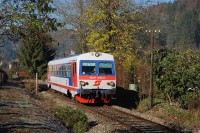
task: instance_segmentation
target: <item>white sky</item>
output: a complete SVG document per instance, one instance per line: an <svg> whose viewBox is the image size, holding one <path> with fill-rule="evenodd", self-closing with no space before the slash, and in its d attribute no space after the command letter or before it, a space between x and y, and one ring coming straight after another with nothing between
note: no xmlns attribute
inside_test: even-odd
<svg viewBox="0 0 200 133"><path fill-rule="evenodd" d="M173 0L133 0L137 3L135 4L142 5L147 5L145 6L152 5L157 5L155 4L166 2L166 3L175 1Z"/></svg>

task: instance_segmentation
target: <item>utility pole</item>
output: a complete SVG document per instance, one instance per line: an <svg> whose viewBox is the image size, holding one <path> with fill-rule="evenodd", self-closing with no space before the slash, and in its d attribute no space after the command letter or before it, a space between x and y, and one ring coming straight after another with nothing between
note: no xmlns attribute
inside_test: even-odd
<svg viewBox="0 0 200 133"><path fill-rule="evenodd" d="M153 70L154 64L153 66L154 58L154 43L155 33L160 32L160 30L147 30L145 31L150 33L150 37L151 41L150 40L151 49L151 53L150 68L150 84L149 95L150 101L149 106L150 110L153 106L153 86L154 82L153 77L154 79L153 74Z"/></svg>
<svg viewBox="0 0 200 133"><path fill-rule="evenodd" d="M150 34L150 42L151 50L150 48L151 53L150 66L150 81L149 96L150 101L149 104L149 105L150 110L153 106L153 88L154 82L153 78L154 78L153 74L153 70L154 64L153 65L154 59L154 48L155 34L160 32L160 30L157 30L153 27L155 27L155 24L152 24L151 29L145 30L147 31L145 32ZM146 6L149 7L153 6L154 5L159 4L159 0L157 0L157 3L156 3L151 0L143 0ZM147 15L152 16L154 13L154 9L150 9L149 12L149 14ZM152 21L152 18L151 19Z"/></svg>
<svg viewBox="0 0 200 133"><path fill-rule="evenodd" d="M149 107L152 108L153 106L153 63L154 59L153 61L154 57L154 53L153 55L154 49L154 32L151 32L151 57L150 72L150 85L149 96L150 100Z"/></svg>

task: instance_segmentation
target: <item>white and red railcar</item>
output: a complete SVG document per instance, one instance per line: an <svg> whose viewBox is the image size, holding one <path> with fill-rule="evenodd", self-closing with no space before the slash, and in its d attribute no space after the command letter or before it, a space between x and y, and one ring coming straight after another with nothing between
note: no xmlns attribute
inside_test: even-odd
<svg viewBox="0 0 200 133"><path fill-rule="evenodd" d="M116 78L115 63L114 59L112 55L106 53L94 52L88 52L90 53L86 53L78 55L72 55L68 57L60 59L56 59L49 62L48 65L48 87L50 88L66 94L71 97L75 99L81 103L101 103L99 102L108 103L111 99L113 94L115 94L116 90Z"/></svg>

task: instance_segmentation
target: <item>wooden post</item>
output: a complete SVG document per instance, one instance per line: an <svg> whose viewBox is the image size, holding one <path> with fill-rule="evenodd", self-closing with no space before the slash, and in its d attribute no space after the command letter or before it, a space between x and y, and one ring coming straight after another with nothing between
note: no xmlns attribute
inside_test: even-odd
<svg viewBox="0 0 200 133"><path fill-rule="evenodd" d="M150 73L150 87L149 94L150 102L149 104L150 110L153 106L153 65L154 59L153 61L154 55L153 51L154 53L154 32L155 31L151 32L151 58Z"/></svg>
<svg viewBox="0 0 200 133"><path fill-rule="evenodd" d="M154 84L153 77L154 79L153 74L153 68L154 64L153 66L154 58L154 43L155 33L160 32L160 30L153 30L151 31L150 29L149 31L151 35L150 37L151 41L150 44L151 42L151 57L150 72L150 84L149 95L150 101L149 106L150 110L153 106L153 101L154 103L153 98L153 86ZM145 31L148 32L148 30Z"/></svg>
<svg viewBox="0 0 200 133"><path fill-rule="evenodd" d="M38 74L36 72L36 96L38 93Z"/></svg>

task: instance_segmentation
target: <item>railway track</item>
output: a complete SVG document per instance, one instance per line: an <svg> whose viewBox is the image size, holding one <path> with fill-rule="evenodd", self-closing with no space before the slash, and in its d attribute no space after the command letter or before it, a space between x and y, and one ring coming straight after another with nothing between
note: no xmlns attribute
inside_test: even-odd
<svg viewBox="0 0 200 133"><path fill-rule="evenodd" d="M163 125L156 123L140 117L125 112L105 105L105 106L100 107L96 108L93 108L96 113L103 115L103 116L108 118L112 120L114 121L112 122L118 122L118 126L119 125L126 127L128 129L127 131L131 133L133 132L142 133L174 133L181 132L174 129L172 129Z"/></svg>
<svg viewBox="0 0 200 133"><path fill-rule="evenodd" d="M94 114L113 123L113 126L117 128L115 129L121 129L121 131L131 133L135 132L140 133L180 133L181 131L173 129L168 127L151 121L140 117L133 114L127 113L118 109L116 109L110 106L105 105L101 106L97 105L98 106L88 106L75 102L72 103L77 107ZM49 91L50 93L54 93L56 95L60 95L61 97L66 99L66 97L65 96L60 94L53 91Z"/></svg>

